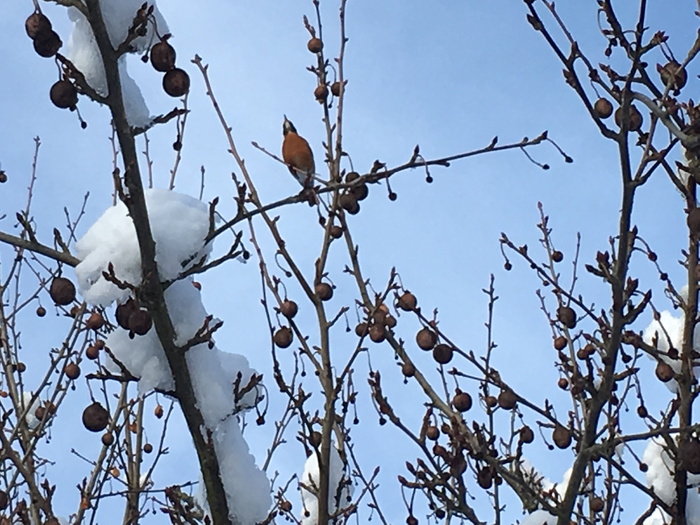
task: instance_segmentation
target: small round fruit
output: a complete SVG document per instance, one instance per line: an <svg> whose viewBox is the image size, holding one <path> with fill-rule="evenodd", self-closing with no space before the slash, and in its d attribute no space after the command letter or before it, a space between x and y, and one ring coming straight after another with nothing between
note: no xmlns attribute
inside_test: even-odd
<svg viewBox="0 0 700 525"><path fill-rule="evenodd" d="M40 33L33 42L34 49L41 57L48 58L55 56L61 47L62 46L62 42L58 34L54 30L50 30L46 33Z"/></svg>
<svg viewBox="0 0 700 525"><path fill-rule="evenodd" d="M657 71L659 72L661 79L665 86L669 86L673 90L675 95L678 95L680 91L685 85L687 81L687 71L683 68L681 68L680 64L674 60L672 60L663 66L657 65Z"/></svg>
<svg viewBox="0 0 700 525"><path fill-rule="evenodd" d="M606 119L610 117L613 111L613 107L610 101L605 98L599 98L594 105L594 110L597 116L602 119Z"/></svg>
<svg viewBox="0 0 700 525"><path fill-rule="evenodd" d="M553 431L552 438L556 446L561 449L567 449L571 444L572 438L571 434L568 429L562 426L557 425Z"/></svg>
<svg viewBox="0 0 700 525"><path fill-rule="evenodd" d="M561 262L563 260L564 256L562 252L558 250L556 250L552 252L552 260L557 263Z"/></svg>
<svg viewBox="0 0 700 525"><path fill-rule="evenodd" d="M353 215L357 214L360 210L360 206L358 201L354 194L350 192L347 192L342 194L339 198L339 203L340 207L350 214Z"/></svg>
<svg viewBox="0 0 700 525"><path fill-rule="evenodd" d="M319 299L323 301L329 301L333 296L333 288L328 283L322 282L315 285L315 292Z"/></svg>
<svg viewBox="0 0 700 525"><path fill-rule="evenodd" d="M86 429L93 432L101 432L106 428L109 422L109 412L98 402L94 402L84 409L82 416L82 421Z"/></svg>
<svg viewBox="0 0 700 525"><path fill-rule="evenodd" d="M562 306L557 309L557 319L565 326L570 329L575 328L577 321L576 313L573 309L567 306Z"/></svg>
<svg viewBox="0 0 700 525"><path fill-rule="evenodd" d="M402 374L406 377L412 377L414 376L416 371L415 367L412 363L406 362L401 366Z"/></svg>
<svg viewBox="0 0 700 525"><path fill-rule="evenodd" d="M33 40L41 37L45 37L52 29L52 25L49 19L44 15L38 11L34 11L25 21L25 29L28 36Z"/></svg>
<svg viewBox="0 0 700 525"><path fill-rule="evenodd" d="M290 346L293 340L293 334L292 330L288 327L284 326L277 330L273 336L274 344L280 348L286 348Z"/></svg>
<svg viewBox="0 0 700 525"><path fill-rule="evenodd" d="M34 413L34 415L37 419L42 420L45 418L48 411L47 410L44 406L41 406L37 407Z"/></svg>
<svg viewBox="0 0 700 525"><path fill-rule="evenodd" d="M590 506L591 510L595 513L601 512L603 510L604 506L604 502L602 498L598 497L594 497L590 499Z"/></svg>
<svg viewBox="0 0 700 525"><path fill-rule="evenodd" d="M472 398L468 393L464 392L460 392L454 396L452 403L456 410L460 412L465 412L469 410L472 406Z"/></svg>
<svg viewBox="0 0 700 525"><path fill-rule="evenodd" d="M340 82L336 81L331 84L331 92L335 97L339 97L341 93L342 89L342 85Z"/></svg>
<svg viewBox="0 0 700 525"><path fill-rule="evenodd" d="M106 433L102 435L101 442L102 440L103 445L108 447L112 445L114 442L114 435L110 432L106 432Z"/></svg>
<svg viewBox="0 0 700 525"><path fill-rule="evenodd" d="M119 304L116 308L115 315L118 325L126 330L129 330L129 319L132 314L138 310L137 304L133 299L129 298L125 303Z"/></svg>
<svg viewBox="0 0 700 525"><path fill-rule="evenodd" d="M410 311L414 310L417 306L417 300L414 294L408 291L406 291L398 298L397 303L398 308L405 311Z"/></svg>
<svg viewBox="0 0 700 525"><path fill-rule="evenodd" d="M172 68L163 76L163 88L167 94L173 97L180 97L188 93L190 86L190 79L188 75L184 70L177 68Z"/></svg>
<svg viewBox="0 0 700 525"><path fill-rule="evenodd" d="M164 409L162 405L160 404L158 404L154 409L154 414L157 419L161 419L163 417L164 413Z"/></svg>
<svg viewBox="0 0 700 525"><path fill-rule="evenodd" d="M64 372L69 379L73 380L77 379L80 375L81 371L79 366L75 363L68 363L64 368Z"/></svg>
<svg viewBox="0 0 700 525"><path fill-rule="evenodd" d="M562 377L561 379L560 377L557 383L559 388L563 390L567 389L569 385L569 383L567 379Z"/></svg>
<svg viewBox="0 0 700 525"><path fill-rule="evenodd" d="M9 497L7 493L3 490L0 490L0 510L3 510L7 508L9 504Z"/></svg>
<svg viewBox="0 0 700 525"><path fill-rule="evenodd" d="M143 447L143 449L144 453L149 454L153 451L153 445L150 443L145 443Z"/></svg>
<svg viewBox="0 0 700 525"><path fill-rule="evenodd" d="M93 312L88 318L86 322L87 329L88 328L96 331L101 329L105 323L104 319L101 314L97 312Z"/></svg>
<svg viewBox="0 0 700 525"><path fill-rule="evenodd" d="M381 324L374 324L369 327L369 336L372 341L376 343L382 343L386 338L386 331L385 327Z"/></svg>
<svg viewBox="0 0 700 525"><path fill-rule="evenodd" d="M671 366L667 363L663 361L659 361L656 367L655 372L658 379L663 382L667 382L674 378L674 372Z"/></svg>
<svg viewBox="0 0 700 525"><path fill-rule="evenodd" d="M78 101L78 94L76 88L69 80L63 79L53 84L50 90L50 99L55 106L62 109L74 108Z"/></svg>
<svg viewBox="0 0 700 525"><path fill-rule="evenodd" d="M523 426L519 432L519 438L521 443L528 444L534 442L534 433L531 427L527 426Z"/></svg>
<svg viewBox="0 0 700 525"><path fill-rule="evenodd" d="M482 467L477 473L477 482L481 488L487 490L491 488L493 483L493 473L489 467Z"/></svg>
<svg viewBox="0 0 700 525"><path fill-rule="evenodd" d="M431 440L435 441L439 438L440 434L438 427L432 425L427 428L426 433L426 437Z"/></svg>
<svg viewBox="0 0 700 525"><path fill-rule="evenodd" d="M437 344L433 349L433 357L436 362L442 365L449 363L453 357L453 349L449 345L443 344Z"/></svg>
<svg viewBox="0 0 700 525"><path fill-rule="evenodd" d="M356 180L360 177L359 173L355 171L351 171L346 174L345 178L345 182L349 184L350 183Z"/></svg>
<svg viewBox="0 0 700 525"><path fill-rule="evenodd" d="M417 332L416 339L417 345L423 350L427 351L433 349L433 348L437 342L437 334L429 328L425 327Z"/></svg>
<svg viewBox="0 0 700 525"><path fill-rule="evenodd" d="M504 390L499 393L498 399L498 403L501 408L508 410L515 408L517 401L517 397L512 390Z"/></svg>
<svg viewBox="0 0 700 525"><path fill-rule="evenodd" d="M369 191L368 187L366 183L362 183L352 187L350 191L357 200L361 201L367 198Z"/></svg>
<svg viewBox="0 0 700 525"><path fill-rule="evenodd" d="M138 309L129 316L129 330L138 335L143 336L149 332L153 324L151 316L147 310Z"/></svg>
<svg viewBox="0 0 700 525"><path fill-rule="evenodd" d="M88 346L85 352L86 358L91 359L89 360L94 360L98 359L99 355L99 348L95 345L91 345L89 346Z"/></svg>
<svg viewBox="0 0 700 525"><path fill-rule="evenodd" d="M174 48L166 41L160 41L151 48L150 57L151 64L156 71L163 72L167 72L175 67L176 53Z"/></svg>
<svg viewBox="0 0 700 525"><path fill-rule="evenodd" d="M322 441L322 435L319 431L314 431L310 434L309 439L309 443L312 447L316 448L320 446Z"/></svg>
<svg viewBox="0 0 700 525"><path fill-rule="evenodd" d="M643 118L641 113L637 109L634 105L629 105L629 131L638 131L641 127L643 122ZM615 122L618 126L622 126L623 117L622 106L615 111Z"/></svg>
<svg viewBox="0 0 700 525"><path fill-rule="evenodd" d="M39 317L44 317L46 314L47 313L45 308L43 306L39 306L36 310L36 315Z"/></svg>
<svg viewBox="0 0 700 525"><path fill-rule="evenodd" d="M366 322L362 322L357 324L355 328L355 332L358 337L363 337L367 335L368 335L368 326Z"/></svg>
<svg viewBox="0 0 700 525"><path fill-rule="evenodd" d="M319 38L313 37L308 41L307 46L308 50L313 53L319 53L322 51L323 47L323 43Z"/></svg>
<svg viewBox="0 0 700 525"><path fill-rule="evenodd" d="M567 339L563 336L559 336L554 339L554 348L557 350L562 350L566 347L567 343Z"/></svg>
<svg viewBox="0 0 700 525"><path fill-rule="evenodd" d="M295 317L298 311L298 307L297 303L291 300L286 300L282 302L280 307L280 311L285 318L291 319Z"/></svg>
<svg viewBox="0 0 700 525"><path fill-rule="evenodd" d="M49 294L55 303L60 306L65 306L70 304L76 299L76 289L73 283L69 279L62 277L55 277L52 282L49 290Z"/></svg>
<svg viewBox="0 0 700 525"><path fill-rule="evenodd" d="M492 408L496 407L498 403L498 401L496 397L492 395L489 395L484 398L484 401L487 407Z"/></svg>
<svg viewBox="0 0 700 525"><path fill-rule="evenodd" d="M343 231L342 227L335 225L331 226L331 227L329 232L331 237L334 239L338 239L338 238L342 237Z"/></svg>
<svg viewBox="0 0 700 525"><path fill-rule="evenodd" d="M315 88L314 92L314 96L317 101L321 102L325 101L328 97L329 91L326 85L324 84L320 84Z"/></svg>

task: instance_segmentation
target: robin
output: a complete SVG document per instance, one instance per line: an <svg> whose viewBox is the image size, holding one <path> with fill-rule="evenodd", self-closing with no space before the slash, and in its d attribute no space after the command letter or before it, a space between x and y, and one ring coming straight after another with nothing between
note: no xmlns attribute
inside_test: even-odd
<svg viewBox="0 0 700 525"><path fill-rule="evenodd" d="M282 145L282 158L287 165L289 170L302 185L306 189L313 187L313 180L315 172L315 165L313 153L307 141L297 133L296 129L292 122L288 120L285 114L283 125L283 133L284 137Z"/></svg>

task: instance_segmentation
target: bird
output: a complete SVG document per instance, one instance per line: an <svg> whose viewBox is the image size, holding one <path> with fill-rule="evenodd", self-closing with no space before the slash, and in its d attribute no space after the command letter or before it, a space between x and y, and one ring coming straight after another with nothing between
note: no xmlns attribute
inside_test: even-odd
<svg viewBox="0 0 700 525"><path fill-rule="evenodd" d="M312 150L308 142L302 137L298 133L292 122L284 114L283 130L282 157L290 172L300 183L306 189L312 188L315 172L315 164Z"/></svg>

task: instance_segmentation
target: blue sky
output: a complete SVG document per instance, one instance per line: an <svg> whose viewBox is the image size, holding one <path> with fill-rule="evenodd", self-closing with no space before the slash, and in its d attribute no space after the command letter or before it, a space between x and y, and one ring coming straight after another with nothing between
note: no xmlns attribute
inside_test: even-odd
<svg viewBox="0 0 700 525"><path fill-rule="evenodd" d="M582 260L589 263L616 230L620 189L614 145L601 139L572 90L563 83L560 65L543 40L526 22L524 3L503 1L423 2L350 0L348 7L347 89L344 144L359 171L367 171L376 158L391 166L408 160L416 143L428 159L486 146L496 134L502 144L546 131L576 162L566 165L554 149L546 145L529 151L537 160L552 165L549 171L540 170L517 151L472 158L432 172L436 182L427 186L420 171L402 173L391 183L399 199L390 203L383 188L373 185L359 215L350 219L366 273L381 288L393 265L426 310L439 307L441 327L467 349L484 350L486 302L481 290L494 272L499 299L494 329L505 377L540 401L555 388L550 332L533 291L540 285L525 265L514 259L514 271L505 273L497 239L503 230L517 243L537 247L537 201L544 203L568 272L577 232L582 232ZM192 75L191 109L176 189L198 195L200 165L206 168L205 200L220 194L224 210L232 211L230 172L238 169L226 152L226 140L204 95L203 82L189 60L196 52L208 63L215 91L263 199L275 200L298 190L286 169L249 145L252 140L276 154L280 150L282 115L286 114L312 145L319 167L324 129L318 104L313 100L314 77L304 69L314 58L305 48L308 36L300 20L305 13L314 22L311 1L189 2L174 0L159 5L170 26L179 64ZM64 225L63 207L77 212L87 191L91 194L80 233L111 203L112 156L107 110L82 99L78 105L89 127L82 131L74 114L52 107L47 91L58 75L52 61L36 56L22 26L33 5L28 0L0 6L0 49L5 49L0 87L0 161L10 180L0 188L0 214L9 214L0 227L10 229L14 212L24 204L35 135L42 139L34 207L39 237L49 243L52 227ZM244 266L234 262L202 278L206 306L226 323L218 337L221 347L247 355L253 365L269 375L269 354L257 266L252 262ZM666 179L657 177L640 192L635 222L673 278L682 274L675 262L684 243L682 202ZM671 48L681 57L695 36L694 1L682 0L671 9L661 2L651 2L649 26L668 30ZM292 251L310 273L321 237L312 211L300 206L282 212L282 227ZM597 30L594 2L559 2L562 15L585 51L601 62L604 42ZM166 185L173 160L174 127L168 124L148 133L157 187ZM129 62L130 73L137 79L153 113L165 113L175 105L161 90L159 75L135 58ZM395 449L400 436L374 424L375 414L365 414L368 429L355 431L375 444L384 457ZM324 38L329 56L337 46L337 3L323 0ZM396 403L410 413L422 399L412 385L404 386L394 369L392 391L403 398ZM395 474L416 452L409 445L395 462L388 462L383 488L396 499ZM594 279L582 274L580 290L603 308L609 294ZM62 8L48 5L46 11L66 43L70 27ZM344 260L338 253L334 277L348 303L353 285L341 272ZM389 348L376 347L372 359L393 373ZM269 425L251 432L262 451L271 432ZM280 464L301 471L304 457L288 455ZM550 465L548 474L557 480L569 461L560 454L563 463ZM406 319L403 336L410 340L417 323ZM389 506L395 522L403 521L403 510ZM650 268L640 265L639 274L652 277ZM0 248L0 261L7 261L7 250ZM172 448L186 450L187 443L174 443ZM373 436L393 436L385 442Z"/></svg>

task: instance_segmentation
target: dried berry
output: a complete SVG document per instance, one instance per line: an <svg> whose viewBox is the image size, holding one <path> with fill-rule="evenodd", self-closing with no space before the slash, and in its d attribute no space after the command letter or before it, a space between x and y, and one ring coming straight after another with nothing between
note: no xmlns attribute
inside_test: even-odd
<svg viewBox="0 0 700 525"><path fill-rule="evenodd" d="M391 315L387 315L385 319L385 326L389 328L389 329L393 329L396 326L397 322L395 317Z"/></svg>
<svg viewBox="0 0 700 525"><path fill-rule="evenodd" d="M323 301L329 301L333 296L333 288L328 283L322 282L315 285L315 292L318 298Z"/></svg>
<svg viewBox="0 0 700 525"><path fill-rule="evenodd" d="M65 306L73 302L76 296L76 289L73 283L69 279L62 277L55 277L52 282L49 291L49 295L56 304L60 306Z"/></svg>
<svg viewBox="0 0 700 525"><path fill-rule="evenodd" d="M25 29L28 36L33 40L41 37L45 37L52 29L52 25L49 19L39 11L35 11L25 20Z"/></svg>
<svg viewBox="0 0 700 525"><path fill-rule="evenodd" d="M568 388L569 384L568 380L565 378L560 378L557 383L560 389L564 390Z"/></svg>
<svg viewBox="0 0 700 525"><path fill-rule="evenodd" d="M433 357L436 362L443 365L448 363L452 360L453 356L453 349L449 345L443 344L439 344L434 347L433 352Z"/></svg>
<svg viewBox="0 0 700 525"><path fill-rule="evenodd" d="M565 348L567 344L567 339L563 336L559 336L554 339L554 348L557 350L561 350Z"/></svg>
<svg viewBox="0 0 700 525"><path fill-rule="evenodd" d="M367 323L363 322L362 323L358 323L355 328L355 332L358 337L362 337L367 335L368 333L368 327Z"/></svg>
<svg viewBox="0 0 700 525"><path fill-rule="evenodd" d="M180 97L185 95L189 91L190 85L190 80L188 75L184 70L177 68L172 68L163 76L163 88L167 94L173 97Z"/></svg>
<svg viewBox="0 0 700 525"><path fill-rule="evenodd" d="M44 317L46 314L47 313L45 308L43 306L39 306L36 310L36 315L39 317Z"/></svg>
<svg viewBox="0 0 700 525"><path fill-rule="evenodd" d="M164 410L162 405L158 404L154 409L154 414L157 419L161 419L162 418L164 414Z"/></svg>
<svg viewBox="0 0 700 525"><path fill-rule="evenodd" d="M411 292L407 291L398 297L397 303L397 307L405 311L410 311L414 310L417 306L417 300L415 296Z"/></svg>
<svg viewBox="0 0 700 525"><path fill-rule="evenodd" d="M298 307L297 303L291 300L286 300L282 302L280 307L280 311L285 318L291 319L295 317L298 311Z"/></svg>
<svg viewBox="0 0 700 525"><path fill-rule="evenodd" d="M477 482L480 487L486 490L491 488L493 483L493 475L491 469L488 467L482 467L477 473Z"/></svg>
<svg viewBox="0 0 700 525"><path fill-rule="evenodd" d="M667 363L663 361L659 361L656 367L655 372L658 379L663 382L667 382L674 378L674 372L671 366Z"/></svg>
<svg viewBox="0 0 700 525"><path fill-rule="evenodd" d="M359 203L356 197L350 192L347 192L342 194L339 198L339 206L352 215L359 213L360 209Z"/></svg>
<svg viewBox="0 0 700 525"><path fill-rule="evenodd" d="M440 434L439 430L436 426L432 425L427 428L426 433L426 437L429 439L434 441L438 439Z"/></svg>
<svg viewBox="0 0 700 525"><path fill-rule="evenodd" d="M129 330L135 334L143 336L151 329L153 323L151 316L147 310L137 309L129 316L128 326L129 324Z"/></svg>
<svg viewBox="0 0 700 525"><path fill-rule="evenodd" d="M108 447L112 445L114 442L114 435L110 432L106 432L106 433L102 435L101 442L102 440L103 445Z"/></svg>
<svg viewBox="0 0 700 525"><path fill-rule="evenodd" d="M321 102L325 101L328 97L329 92L327 86L324 84L320 84L315 88L314 92L314 96L317 101Z"/></svg>
<svg viewBox="0 0 700 525"><path fill-rule="evenodd" d="M523 426L519 432L519 438L521 443L528 444L534 442L534 433L532 429L528 426Z"/></svg>
<svg viewBox="0 0 700 525"><path fill-rule="evenodd" d="M437 342L437 334L429 328L425 327L417 332L416 339L417 345L422 349L427 351L433 348Z"/></svg>
<svg viewBox="0 0 700 525"><path fill-rule="evenodd" d="M372 341L376 343L380 343L384 341L386 337L386 332L385 327L381 324L374 324L369 327L369 336Z"/></svg>
<svg viewBox="0 0 700 525"><path fill-rule="evenodd" d="M175 50L168 42L163 40L157 43L151 48L150 57L151 64L156 71L163 72L167 72L175 67L176 54Z"/></svg>
<svg viewBox="0 0 700 525"><path fill-rule="evenodd" d="M366 183L361 183L350 188L350 191L357 200L361 201L367 198L369 190Z"/></svg>
<svg viewBox="0 0 700 525"><path fill-rule="evenodd" d="M315 448L319 447L321 444L322 439L322 435L321 433L317 431L313 431L309 437L308 441L311 446Z"/></svg>
<svg viewBox="0 0 700 525"><path fill-rule="evenodd" d="M308 41L307 46L308 50L313 53L319 53L322 51L323 47L323 43L319 38L313 37Z"/></svg>
<svg viewBox="0 0 700 525"><path fill-rule="evenodd" d="M644 405L640 405L637 409L637 413L639 417L644 418L645 418L648 416L648 412L645 406Z"/></svg>
<svg viewBox="0 0 700 525"><path fill-rule="evenodd" d="M144 453L149 454L153 451L153 445L150 443L145 443L143 447L143 449Z"/></svg>
<svg viewBox="0 0 700 525"><path fill-rule="evenodd" d="M286 348L290 346L293 340L293 334L292 330L288 327L284 326L279 329L274 333L273 338L275 345L281 348Z"/></svg>
<svg viewBox="0 0 700 525"><path fill-rule="evenodd" d="M557 250L556 250L552 252L552 260L557 263L561 262L563 259L563 254L561 251Z"/></svg>
<svg viewBox="0 0 700 525"><path fill-rule="evenodd" d="M41 57L48 58L55 56L62 45L62 42L58 34L54 30L50 30L46 33L42 33L38 34L36 39L34 39L33 44L35 50Z"/></svg>
<svg viewBox="0 0 700 525"><path fill-rule="evenodd" d="M101 329L104 325L105 321L101 314L97 312L93 312L88 318L86 322L86 327L96 331Z"/></svg>
<svg viewBox="0 0 700 525"><path fill-rule="evenodd" d="M595 513L601 512L603 510L604 506L604 502L602 498L598 497L594 497L590 499L590 506L591 510Z"/></svg>
<svg viewBox="0 0 700 525"><path fill-rule="evenodd" d="M403 364L401 368L402 370L402 374L406 377L412 377L414 376L416 371L415 366L411 363L407 363L409 362Z"/></svg>
<svg viewBox="0 0 700 525"><path fill-rule="evenodd" d="M681 68L680 64L674 60L673 60L662 66L657 64L657 70L664 85L672 89L675 96L677 96L685 85L687 81L687 71L683 68Z"/></svg>
<svg viewBox="0 0 700 525"><path fill-rule="evenodd" d="M342 90L342 84L337 81L332 83L331 88L331 93L336 97L340 96L340 94Z"/></svg>
<svg viewBox="0 0 700 525"><path fill-rule="evenodd" d="M357 171L351 171L346 174L345 178L345 182L349 184L358 179L359 179L360 175Z"/></svg>
<svg viewBox="0 0 700 525"><path fill-rule="evenodd" d="M572 438L571 434L568 429L562 426L557 425L553 432L552 438L556 446L561 449L567 449L571 444Z"/></svg>
<svg viewBox="0 0 700 525"><path fill-rule="evenodd" d="M472 406L472 398L468 393L464 392L460 392L455 395L453 399L452 403L456 410L460 412L465 412L469 410Z"/></svg>
<svg viewBox="0 0 700 525"><path fill-rule="evenodd" d="M634 105L629 105L629 125L628 127L629 131L638 131L641 127L643 122L643 118L641 114ZM621 127L623 119L623 115L622 106L615 111L615 123Z"/></svg>
<svg viewBox="0 0 700 525"><path fill-rule="evenodd" d="M492 395L489 395L484 398L484 401L487 407L492 408L496 407L498 403L498 401L496 397Z"/></svg>
<svg viewBox="0 0 700 525"><path fill-rule="evenodd" d="M82 421L86 429L87 429L93 432L101 432L106 428L109 422L109 412L98 402L94 402L84 410L82 416Z"/></svg>
<svg viewBox="0 0 700 525"><path fill-rule="evenodd" d="M78 101L78 95L77 90L73 84L69 80L63 79L53 84L50 90L50 98L53 104L57 107L63 109L75 108Z"/></svg>
<svg viewBox="0 0 700 525"><path fill-rule="evenodd" d="M599 98L594 105L594 110L597 116L602 119L606 119L610 117L613 111L613 107L609 100L603 98Z"/></svg>
<svg viewBox="0 0 700 525"><path fill-rule="evenodd" d="M334 239L337 239L341 237L343 233L343 229L339 226L335 225L331 226L331 227L329 232L331 237Z"/></svg>
<svg viewBox="0 0 700 525"><path fill-rule="evenodd" d="M501 391L498 397L498 403L501 408L508 410L513 409L516 405L517 401L517 397L513 391L508 389Z"/></svg>
<svg viewBox="0 0 700 525"><path fill-rule="evenodd" d="M69 379L73 380L77 379L80 375L81 371L79 366L75 363L68 363L64 368L64 372Z"/></svg>
<svg viewBox="0 0 700 525"><path fill-rule="evenodd" d="M99 349L98 347L94 345L89 345L85 352L86 357L91 360L96 360L99 356Z"/></svg>
<svg viewBox="0 0 700 525"><path fill-rule="evenodd" d="M562 306L557 309L557 319L565 326L570 329L575 328L577 321L577 317L575 311L571 308L566 306Z"/></svg>
<svg viewBox="0 0 700 525"><path fill-rule="evenodd" d="M127 330L129 329L129 318L134 312L138 310L138 307L136 303L133 299L129 298L125 303L119 304L116 308L115 314L116 320L119 326Z"/></svg>

